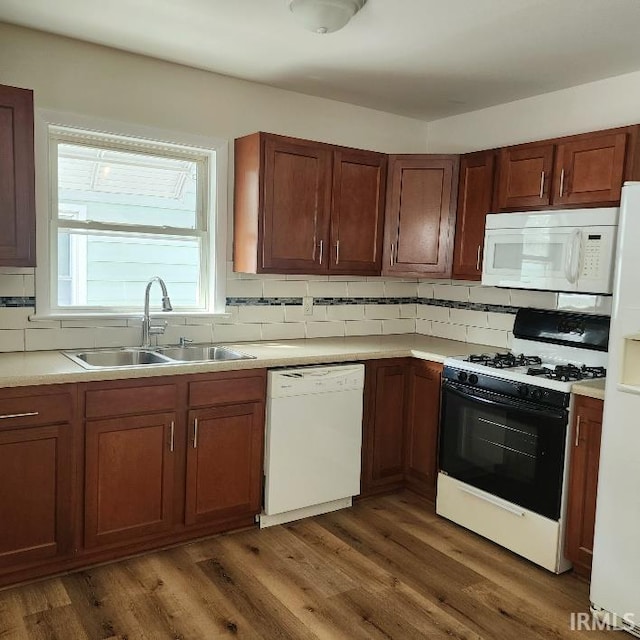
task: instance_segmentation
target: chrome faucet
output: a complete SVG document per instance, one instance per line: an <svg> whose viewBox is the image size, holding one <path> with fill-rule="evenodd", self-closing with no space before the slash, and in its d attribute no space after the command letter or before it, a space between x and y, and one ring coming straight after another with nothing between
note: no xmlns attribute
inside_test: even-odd
<svg viewBox="0 0 640 640"><path fill-rule="evenodd" d="M142 347L146 348L150 347L150 335L160 335L164 333L167 323L165 322L161 325L152 325L151 322L149 305L150 290L153 283L157 281L162 290L162 311L167 312L173 310L165 282L158 275L151 278L146 286L144 301L144 314L142 324Z"/></svg>

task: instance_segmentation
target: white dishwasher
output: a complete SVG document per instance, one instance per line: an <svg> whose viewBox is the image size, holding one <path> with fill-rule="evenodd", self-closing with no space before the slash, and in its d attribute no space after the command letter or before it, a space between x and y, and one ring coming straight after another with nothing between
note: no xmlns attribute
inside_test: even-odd
<svg viewBox="0 0 640 640"><path fill-rule="evenodd" d="M265 452L265 489L264 508L259 522L262 528L351 506L352 497L360 492L364 367L360 364L300 368L268 371L268 383Z"/></svg>

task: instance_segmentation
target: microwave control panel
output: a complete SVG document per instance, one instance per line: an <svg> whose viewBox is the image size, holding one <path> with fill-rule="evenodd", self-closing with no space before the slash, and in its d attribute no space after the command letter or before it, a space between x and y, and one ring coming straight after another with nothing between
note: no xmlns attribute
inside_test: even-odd
<svg viewBox="0 0 640 640"><path fill-rule="evenodd" d="M599 276L601 268L602 239L602 235L598 234L589 234L584 243L584 251L583 255L581 276L584 278L595 278Z"/></svg>

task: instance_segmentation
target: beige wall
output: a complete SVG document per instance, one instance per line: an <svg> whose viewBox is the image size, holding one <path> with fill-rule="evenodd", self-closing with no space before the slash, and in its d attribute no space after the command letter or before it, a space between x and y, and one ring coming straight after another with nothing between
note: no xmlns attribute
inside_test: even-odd
<svg viewBox="0 0 640 640"><path fill-rule="evenodd" d="M35 89L36 107L79 113L83 115L194 134L231 139L260 130L387 152L425 152L426 126L424 122L343 103L294 93L112 49L0 23L0 83Z"/></svg>
<svg viewBox="0 0 640 640"><path fill-rule="evenodd" d="M462 153L530 141L636 123L640 123L640 72L635 72L575 87L428 123L428 150L433 153Z"/></svg>

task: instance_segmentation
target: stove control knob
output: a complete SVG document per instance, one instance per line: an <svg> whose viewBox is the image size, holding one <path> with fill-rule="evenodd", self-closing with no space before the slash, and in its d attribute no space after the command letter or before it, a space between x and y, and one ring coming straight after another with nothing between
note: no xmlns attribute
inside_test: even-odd
<svg viewBox="0 0 640 640"><path fill-rule="evenodd" d="M474 384L474 385L478 383L478 376L475 374L471 374L468 379L469 381L469 383Z"/></svg>
<svg viewBox="0 0 640 640"><path fill-rule="evenodd" d="M525 385L518 385L516 389L519 396L523 397L527 397L529 394L529 388Z"/></svg>
<svg viewBox="0 0 640 640"><path fill-rule="evenodd" d="M462 382L466 382L466 381L468 377L467 373L463 371L459 371L457 374L457 377L458 381Z"/></svg>
<svg viewBox="0 0 640 640"><path fill-rule="evenodd" d="M542 397L542 391L539 389L533 389L531 392L531 397L535 400L540 400Z"/></svg>

